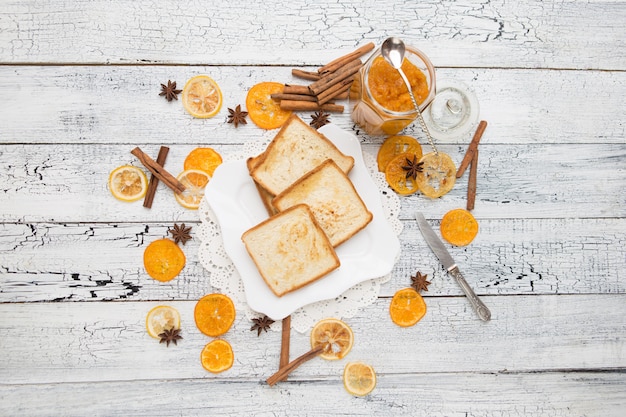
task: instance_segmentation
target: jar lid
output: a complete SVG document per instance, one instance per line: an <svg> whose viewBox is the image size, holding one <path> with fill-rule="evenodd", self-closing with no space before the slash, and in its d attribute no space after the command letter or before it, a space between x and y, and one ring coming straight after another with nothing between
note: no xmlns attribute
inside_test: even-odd
<svg viewBox="0 0 626 417"><path fill-rule="evenodd" d="M423 115L424 120L428 127L432 137L436 139L446 140L460 138L472 131L479 119L479 104L476 95L464 84L455 80L438 80L436 88L436 94L431 104L424 110Z"/></svg>

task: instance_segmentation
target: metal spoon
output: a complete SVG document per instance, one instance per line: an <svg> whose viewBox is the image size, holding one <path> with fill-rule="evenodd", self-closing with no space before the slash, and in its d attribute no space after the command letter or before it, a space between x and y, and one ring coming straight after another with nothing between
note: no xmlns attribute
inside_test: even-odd
<svg viewBox="0 0 626 417"><path fill-rule="evenodd" d="M384 41L381 47L381 53L385 60L397 70L406 85L411 99L417 113L419 123L427 137L427 138L436 155L438 153L428 128L425 122L413 93L408 79L401 68L406 50L404 42L400 39L395 37L390 37Z"/></svg>

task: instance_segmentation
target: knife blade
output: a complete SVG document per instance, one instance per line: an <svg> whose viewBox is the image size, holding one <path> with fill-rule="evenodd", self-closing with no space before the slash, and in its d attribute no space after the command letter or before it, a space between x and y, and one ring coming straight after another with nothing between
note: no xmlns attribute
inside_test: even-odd
<svg viewBox="0 0 626 417"><path fill-rule="evenodd" d="M490 311L477 296L467 282L460 271L456 263L446 248L441 240L436 234L427 221L421 212L416 212L415 216L422 235L433 252L440 261L449 274L453 276L467 297L479 318L484 321L489 321L491 317Z"/></svg>

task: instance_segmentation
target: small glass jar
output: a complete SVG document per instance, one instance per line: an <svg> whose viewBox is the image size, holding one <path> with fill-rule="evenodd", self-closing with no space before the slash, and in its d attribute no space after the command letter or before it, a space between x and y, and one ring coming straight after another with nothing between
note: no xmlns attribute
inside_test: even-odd
<svg viewBox="0 0 626 417"><path fill-rule="evenodd" d="M370 135L394 135L413 122L417 118L417 113L414 108L407 111L395 111L388 108L375 99L370 87L369 77L372 66L376 59L383 56L379 47L370 57L356 75L349 94L349 104L352 120ZM407 44L404 60L408 60L424 74L428 88L428 94L421 104L416 96L421 112L429 105L435 96L435 70L429 58L421 51ZM395 71L391 65L387 64L391 70Z"/></svg>

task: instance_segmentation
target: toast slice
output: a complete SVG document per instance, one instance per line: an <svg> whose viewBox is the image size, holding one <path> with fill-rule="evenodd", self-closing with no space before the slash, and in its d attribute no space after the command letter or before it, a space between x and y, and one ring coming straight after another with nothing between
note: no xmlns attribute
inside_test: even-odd
<svg viewBox="0 0 626 417"><path fill-rule="evenodd" d="M308 207L301 204L279 213L253 227L245 232L241 238L245 245L260 274L274 294L279 297L296 290L319 279L340 266L340 262L330 242Z"/></svg>
<svg viewBox="0 0 626 417"><path fill-rule="evenodd" d="M372 213L368 209L357 192L352 182L344 172L330 158L302 177L272 200L272 204L279 212L299 204L304 204L308 205L333 246L336 247L347 240L370 223L373 217Z"/></svg>
<svg viewBox="0 0 626 417"><path fill-rule="evenodd" d="M332 159L347 174L354 166L354 158L344 154L326 137L307 124L299 116L292 114L268 146L265 152L259 156L260 159L252 169L250 173L254 180L272 195L277 195L305 174L319 165L327 159Z"/></svg>
<svg viewBox="0 0 626 417"><path fill-rule="evenodd" d="M276 209L272 206L272 201L275 196L270 193L258 183L254 181L256 189L267 212L270 217L277 213ZM248 170L250 173L254 167L260 162L260 156L248 158L246 162Z"/></svg>

